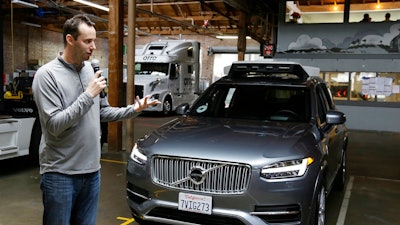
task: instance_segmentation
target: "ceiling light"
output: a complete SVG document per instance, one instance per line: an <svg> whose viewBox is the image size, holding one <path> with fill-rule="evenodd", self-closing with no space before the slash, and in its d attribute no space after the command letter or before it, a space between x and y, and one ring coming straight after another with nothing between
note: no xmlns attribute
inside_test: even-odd
<svg viewBox="0 0 400 225"><path fill-rule="evenodd" d="M23 1L19 0L12 0L11 3L20 5L26 7L34 8L38 8L38 5Z"/></svg>
<svg viewBox="0 0 400 225"><path fill-rule="evenodd" d="M238 36L216 36L217 39L238 39ZM251 37L247 36L246 35L246 39L251 39Z"/></svg>
<svg viewBox="0 0 400 225"><path fill-rule="evenodd" d="M38 24L37 24L24 21L22 21L21 24L34 27L40 28L42 26Z"/></svg>
<svg viewBox="0 0 400 225"><path fill-rule="evenodd" d="M98 4L94 3L84 0L73 0L73 1L86 5L99 9L105 11L109 12L109 8Z"/></svg>
<svg viewBox="0 0 400 225"><path fill-rule="evenodd" d="M377 0L377 3L376 8L379 9L380 9L380 0Z"/></svg>

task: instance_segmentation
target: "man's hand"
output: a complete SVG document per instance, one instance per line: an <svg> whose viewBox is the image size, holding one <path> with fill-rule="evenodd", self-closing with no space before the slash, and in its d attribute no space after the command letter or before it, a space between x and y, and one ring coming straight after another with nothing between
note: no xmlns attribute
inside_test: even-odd
<svg viewBox="0 0 400 225"><path fill-rule="evenodd" d="M93 78L89 83L86 89L86 92L90 94L93 98L97 96L106 86L107 85L106 81L104 77L100 75L102 72L102 70L100 70L95 73Z"/></svg>
<svg viewBox="0 0 400 225"><path fill-rule="evenodd" d="M134 111L136 112L140 112L145 109L149 107L151 107L161 103L159 100L151 100L149 101L150 96L146 96L142 99L139 98L139 96L136 96L136 102L134 106Z"/></svg>

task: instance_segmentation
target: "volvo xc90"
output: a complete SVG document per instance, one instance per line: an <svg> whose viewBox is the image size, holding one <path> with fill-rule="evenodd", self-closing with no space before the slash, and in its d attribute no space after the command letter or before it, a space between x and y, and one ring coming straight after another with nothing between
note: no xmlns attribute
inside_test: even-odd
<svg viewBox="0 0 400 225"><path fill-rule="evenodd" d="M278 62L270 60L238 62L232 64L228 75L213 83L196 101L191 107L185 105L179 106L178 111L182 116L167 123L137 141L131 153L127 168L127 189L128 203L134 218L141 224L150 224L154 222L170 224L245 225L289 224L325 224L325 209L326 197L333 188L343 189L346 176L346 149L348 136L345 124L345 114L336 110L330 91L324 81L318 77L319 69L290 62Z"/></svg>

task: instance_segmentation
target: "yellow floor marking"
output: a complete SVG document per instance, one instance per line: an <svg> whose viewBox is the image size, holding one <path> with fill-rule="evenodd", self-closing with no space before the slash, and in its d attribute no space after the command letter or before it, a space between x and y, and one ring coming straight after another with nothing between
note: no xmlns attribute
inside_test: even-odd
<svg viewBox="0 0 400 225"><path fill-rule="evenodd" d="M132 218L118 217L117 218L119 220L125 221L127 222L123 222L122 224L119 225L127 225L133 223L135 220Z"/></svg>
<svg viewBox="0 0 400 225"><path fill-rule="evenodd" d="M120 161L114 160L105 159L101 159L101 161L115 163L123 164L127 164L127 162Z"/></svg>

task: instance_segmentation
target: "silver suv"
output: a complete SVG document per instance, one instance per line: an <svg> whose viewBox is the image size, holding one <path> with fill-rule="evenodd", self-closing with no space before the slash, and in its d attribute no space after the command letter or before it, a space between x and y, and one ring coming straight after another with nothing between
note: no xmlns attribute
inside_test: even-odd
<svg viewBox="0 0 400 225"><path fill-rule="evenodd" d="M127 189L128 203L134 218L141 224L150 224L154 222L169 224L246 225L289 224L325 224L325 201L328 194L333 188L343 189L346 175L346 149L348 137L344 114L336 110L331 94L325 83L318 77L319 69L304 66L297 63L261 60L250 62L237 62L232 64L229 74L211 85L196 101L191 107L182 104L177 112L184 115L173 120L137 141L131 153L127 168Z"/></svg>

